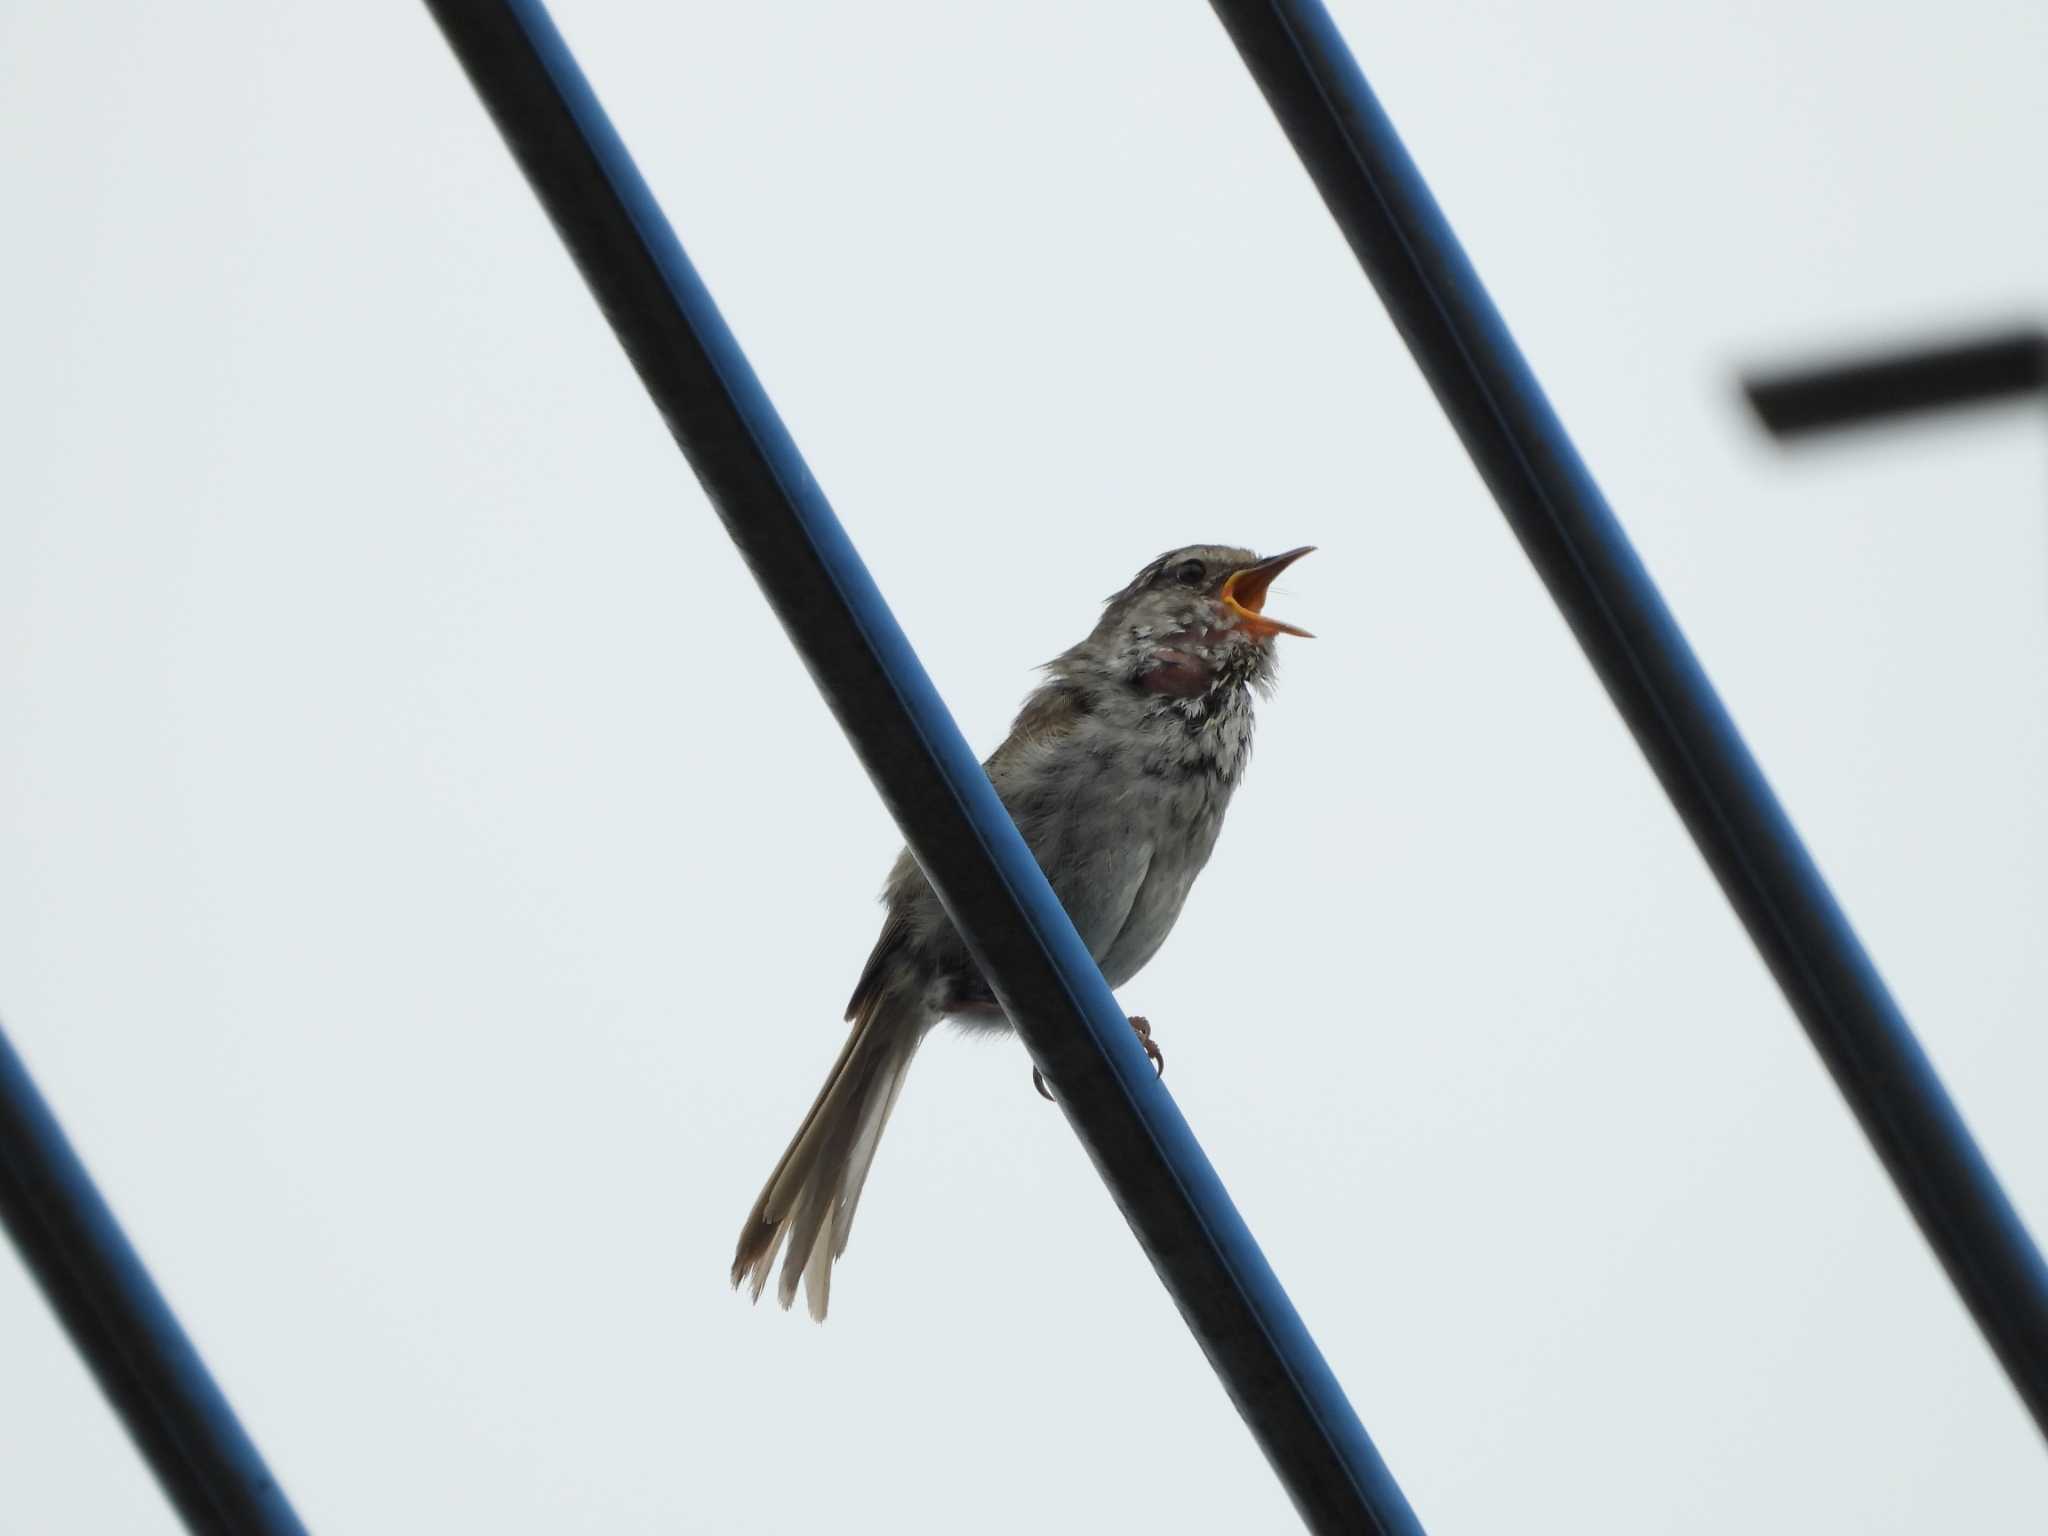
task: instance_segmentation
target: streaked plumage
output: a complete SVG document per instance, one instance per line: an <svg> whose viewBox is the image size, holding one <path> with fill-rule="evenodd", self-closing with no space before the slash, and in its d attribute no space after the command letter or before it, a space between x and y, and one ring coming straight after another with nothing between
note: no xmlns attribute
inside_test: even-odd
<svg viewBox="0 0 2048 1536"><path fill-rule="evenodd" d="M1201 544L1161 555L1112 598L1090 636L1047 665L1048 680L1028 697L1007 738L985 765L996 789L1112 987L1121 986L1148 962L1174 926L1194 879L1208 860L1251 751L1254 699L1271 685L1275 633L1304 633L1263 617L1265 585L1302 550L1261 563L1249 550ZM983 1027L1008 1027L923 874L905 851L885 882L886 922L847 1007L851 1033L821 1092L750 1213L734 1261L731 1279L758 1299L786 1242L777 1298L787 1308L801 1281L814 1319L826 1316L832 1263L843 1250L877 1143L919 1043L943 1017Z"/></svg>

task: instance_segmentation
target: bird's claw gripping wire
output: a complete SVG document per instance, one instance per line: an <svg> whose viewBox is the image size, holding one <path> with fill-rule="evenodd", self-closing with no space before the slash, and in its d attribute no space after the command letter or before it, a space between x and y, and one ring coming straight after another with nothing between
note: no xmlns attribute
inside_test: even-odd
<svg viewBox="0 0 2048 1536"><path fill-rule="evenodd" d="M1153 1038L1149 1021L1142 1016L1130 1016L1128 1021L1147 1057L1154 1065L1158 1076L1163 1079L1164 1071L1164 1056L1162 1050ZM1053 1095L1048 1089L1038 1068L1033 1066L1032 1079L1037 1092L1049 1102L1056 1102Z"/></svg>

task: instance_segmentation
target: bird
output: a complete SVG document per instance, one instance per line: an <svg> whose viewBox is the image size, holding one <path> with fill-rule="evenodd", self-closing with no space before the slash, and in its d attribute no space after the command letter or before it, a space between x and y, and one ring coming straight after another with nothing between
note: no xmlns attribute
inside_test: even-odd
<svg viewBox="0 0 2048 1536"><path fill-rule="evenodd" d="M1208 859L1251 753L1254 698L1269 696L1275 673L1274 639L1310 633L1263 613L1270 583L1313 545L1262 559L1245 548L1200 543L1161 554L1111 597L1087 637L1045 665L1046 679L1026 699L1006 738L983 767L1111 988L1129 981L1159 951ZM884 925L845 1008L851 1030L819 1093L745 1219L730 1277L758 1302L783 1251L776 1299L788 1310L801 1283L810 1315L821 1323L827 1314L833 1265L842 1256L881 1135L921 1042L942 1019L973 1029L1006 1029L1008 1023L925 876L905 849L886 878ZM1164 1060L1143 1018L1130 1023L1157 1068Z"/></svg>

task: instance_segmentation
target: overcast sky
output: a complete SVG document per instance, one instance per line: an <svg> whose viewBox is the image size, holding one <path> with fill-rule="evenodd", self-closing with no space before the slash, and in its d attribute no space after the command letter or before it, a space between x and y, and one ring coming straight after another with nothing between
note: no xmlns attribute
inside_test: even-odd
<svg viewBox="0 0 2048 1536"><path fill-rule="evenodd" d="M422 8L235 0L203 8L0 0L0 1016L307 1522L325 1532L1285 1530L1287 1503L1016 1044L935 1038L903 1094L822 1327L735 1299L724 1279L739 1221L833 1056L897 837ZM1122 997L1156 1024L1177 1096L1430 1531L2036 1533L2048 1508L2043 1448L1452 436L1212 15L1200 5L663 5L557 0L566 35L971 741L992 748L1024 690L1137 566L1177 543L1318 544L1271 604L1321 637L1285 647L1255 763L1175 938ZM1737 366L2047 310L2048 9L2012 4L1344 3L1336 16L1542 379L2023 1213L2047 1231L2048 422L2022 407L1784 454L1760 442L1732 393ZM159 1533L170 1513L18 1265L0 1254L0 1533Z"/></svg>

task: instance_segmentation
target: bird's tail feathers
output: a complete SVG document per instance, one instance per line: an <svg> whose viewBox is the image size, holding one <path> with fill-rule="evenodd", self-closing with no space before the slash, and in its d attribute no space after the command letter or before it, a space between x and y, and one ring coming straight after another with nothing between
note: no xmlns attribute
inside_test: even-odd
<svg viewBox="0 0 2048 1536"><path fill-rule="evenodd" d="M885 1124L901 1090L909 1065L932 1020L884 986L871 993L856 1010L850 1035L816 1100L769 1178L742 1231L731 1273L733 1286L750 1285L751 1297L758 1302L786 1239L788 1245L776 1291L781 1306L790 1308L801 1280L811 1317L822 1322L827 1312L832 1264L844 1251L852 1221Z"/></svg>

